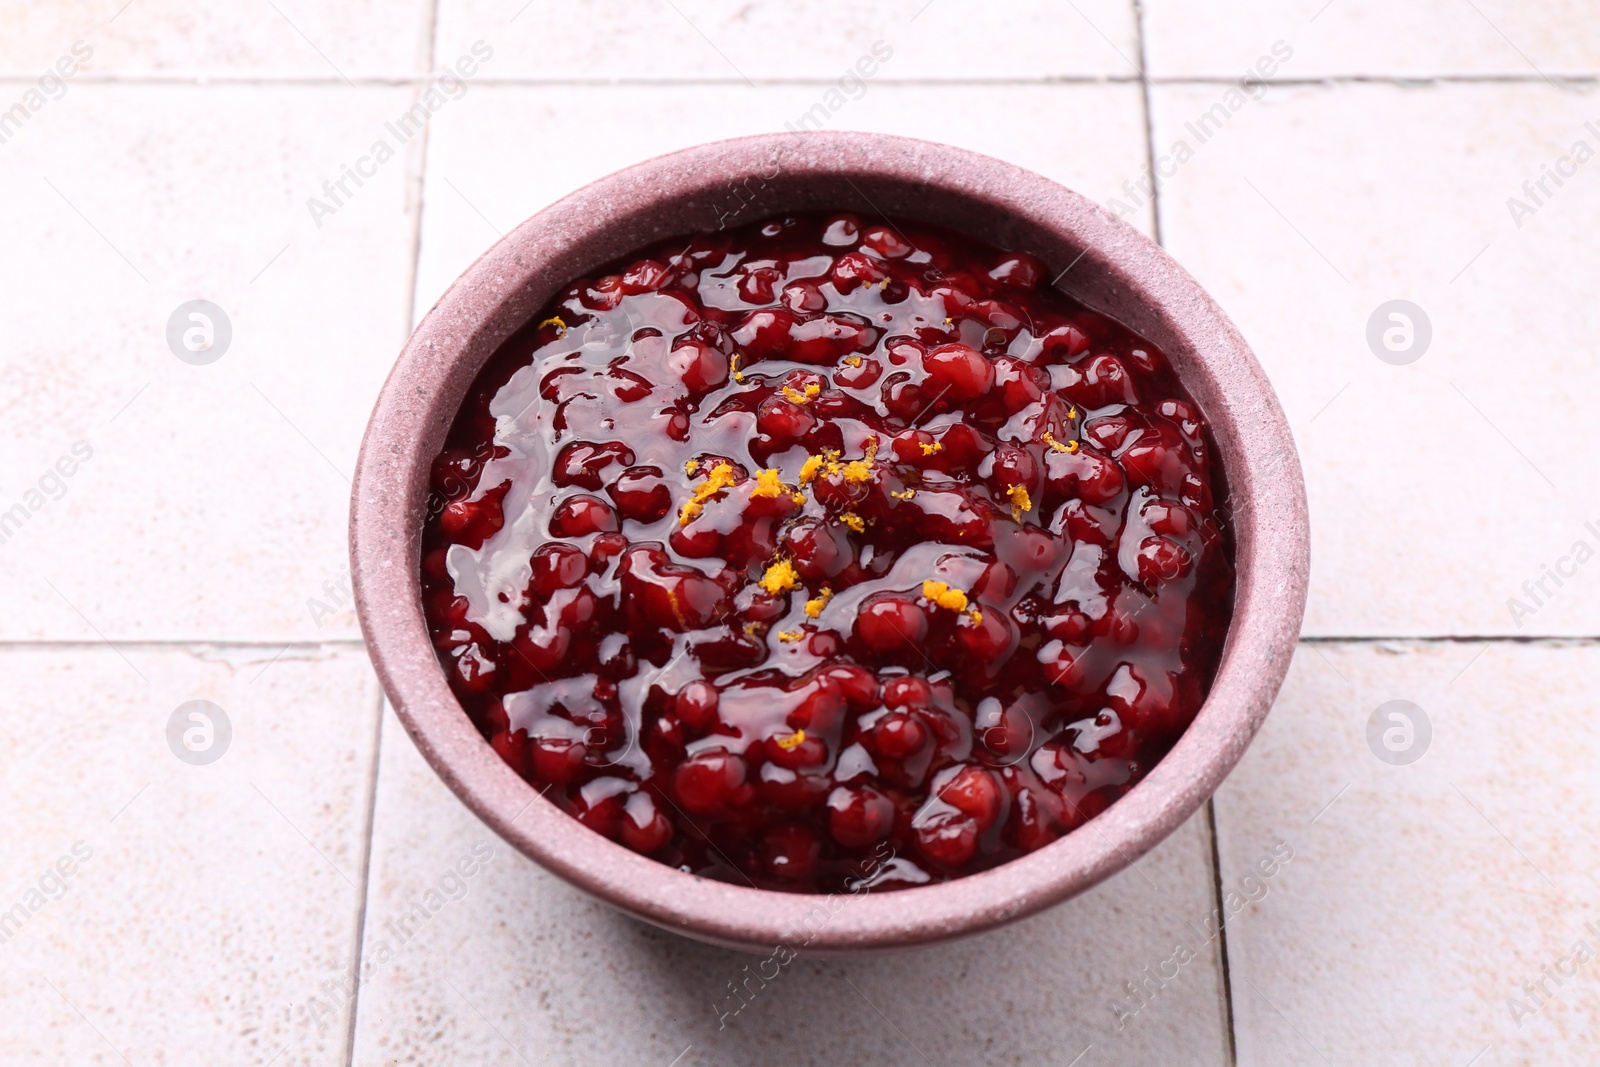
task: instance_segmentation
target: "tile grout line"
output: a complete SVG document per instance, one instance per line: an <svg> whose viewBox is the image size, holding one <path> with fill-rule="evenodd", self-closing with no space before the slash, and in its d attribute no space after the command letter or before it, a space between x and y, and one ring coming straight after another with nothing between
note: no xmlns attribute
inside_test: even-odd
<svg viewBox="0 0 1600 1067"><path fill-rule="evenodd" d="M1159 177L1156 168L1156 148L1143 0L1132 0L1138 44L1139 76L1142 104L1147 171L1150 183L1152 234L1157 245L1164 247L1160 197ZM1223 922L1218 931L1218 952L1220 959L1222 994L1222 1021L1224 1025L1226 1062L1234 1067L1238 1064L1236 1022L1227 931ZM1215 802L1214 795L1207 798L1205 805L1210 851L1211 888L1218 916L1225 914Z"/></svg>
<svg viewBox="0 0 1600 1067"><path fill-rule="evenodd" d="M1541 634L1519 635L1493 634L1400 634L1396 635L1302 635L1296 638L1296 645L1441 644L1475 644L1581 646L1600 644L1600 634ZM319 640L225 639L194 638L152 639L115 639L119 647L158 651L194 652L209 649L248 651L308 652L321 650L342 651L365 649L365 641L359 637ZM97 640L40 638L36 639L0 639L0 651L68 651L105 650L105 643Z"/></svg>
<svg viewBox="0 0 1600 1067"><path fill-rule="evenodd" d="M376 711L361 880L361 899L359 903L355 952L355 984L349 1011L345 1067L353 1067L361 1001L361 976L365 950L366 919L371 889L371 872L384 717L384 690L380 679L377 684ZM409 337L413 329L420 273L420 260L431 127L431 123L422 128L415 183L416 201L412 240L412 265L404 328L405 336ZM424 55L424 71L431 75L436 51L440 0L431 0L427 20L427 37Z"/></svg>
<svg viewBox="0 0 1600 1067"><path fill-rule="evenodd" d="M1151 101L1151 93L1144 26L1143 0L1132 0L1138 45L1139 68L1138 72L1141 94L1147 171L1150 181L1152 231L1155 242L1164 248L1160 210L1158 181Z"/></svg>
<svg viewBox="0 0 1600 1067"><path fill-rule="evenodd" d="M1238 1065L1237 1038L1237 1027L1232 987L1231 964L1225 918L1218 925L1218 938L1223 990L1223 1013L1227 1036L1228 1063L1234 1067ZM1219 915L1225 915L1223 883L1220 860L1220 849L1214 795L1206 799L1207 824L1210 841L1210 863L1213 890Z"/></svg>
<svg viewBox="0 0 1600 1067"><path fill-rule="evenodd" d="M109 86L279 87L393 88L433 84L432 75L370 75L354 77L348 84L339 78L305 75L230 76L226 74L135 74L83 75L74 79L74 84ZM1365 84L1410 87L1438 84L1549 84L1540 76L1502 73L1458 74L1330 74L1319 76L1261 79L1209 74L1185 74L1148 77L1147 84L1165 86L1258 84L1279 87ZM473 85L506 88L691 88L744 86L748 83L736 78L547 78L506 76L474 78ZM1137 75L1107 74L1045 74L1031 77L886 78L876 84L892 87L977 87L1133 85L1142 81ZM755 78L750 84L757 88L834 86L835 79L802 77ZM1600 73L1552 74L1551 79L1560 87L1600 84ZM0 86L26 86L36 84L37 76L0 73Z"/></svg>
<svg viewBox="0 0 1600 1067"><path fill-rule="evenodd" d="M352 1067L360 1001L362 965L364 961L366 922L371 889L371 868L384 717L385 696L382 684L374 675L376 686L375 700L376 710L371 749L372 757L369 779L367 786L367 806L363 839L363 850L354 943L354 981L347 1026L345 1067Z"/></svg>
<svg viewBox="0 0 1600 1067"><path fill-rule="evenodd" d="M415 180L416 211L412 237L412 266L403 335L409 338L415 327L415 311L417 303L417 290L420 277L420 260L425 204L426 180L431 132L431 122L423 126L420 139L418 168ZM426 51L425 70L432 72L438 25L439 0L431 0L429 16L429 30ZM427 79L423 79L417 84L426 84Z"/></svg>
<svg viewBox="0 0 1600 1067"><path fill-rule="evenodd" d="M204 649L310 651L323 649L336 650L365 649L365 642L361 637L318 640L281 641L270 639L253 640L196 638L186 639L116 639L119 647L152 650L193 651ZM104 648L105 642L94 640L41 638L0 640L0 651L57 650L78 650Z"/></svg>

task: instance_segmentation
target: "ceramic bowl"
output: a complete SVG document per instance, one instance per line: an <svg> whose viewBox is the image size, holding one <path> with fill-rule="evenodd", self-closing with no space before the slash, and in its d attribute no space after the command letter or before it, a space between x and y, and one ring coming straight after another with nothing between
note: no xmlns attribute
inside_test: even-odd
<svg viewBox="0 0 1600 1067"><path fill-rule="evenodd" d="M1157 245L1088 199L1030 171L968 151L899 137L852 133L804 133L753 137L705 145L653 159L601 179L527 219L468 268L418 326L386 382L366 431L354 482L350 535L356 601L369 652L396 711L425 758L460 799L511 845L575 886L640 919L687 936L764 955L786 948L822 957L878 952L957 938L1012 922L1082 892L1133 862L1196 812L1239 760L1275 699L1295 646L1307 589L1308 528L1301 471L1286 421L1267 379L1235 327L1195 280ZM431 466L473 378L498 346L571 280L666 237L743 224L786 211L829 209L905 217L948 227L1006 249L1032 251L1058 272L1057 287L1160 345L1209 420L1225 477L1236 548L1237 590L1231 627L1214 685L1192 725L1147 777L1089 825L1036 852L979 874L923 888L855 895L790 895L703 879L639 855L588 830L540 796L495 754L454 698L426 631L420 598L419 542Z"/></svg>

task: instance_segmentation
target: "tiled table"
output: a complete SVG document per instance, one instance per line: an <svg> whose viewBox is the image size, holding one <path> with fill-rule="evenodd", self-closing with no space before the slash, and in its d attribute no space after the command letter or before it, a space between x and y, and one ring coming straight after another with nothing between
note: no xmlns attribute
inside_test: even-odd
<svg viewBox="0 0 1600 1067"><path fill-rule="evenodd" d="M533 0L244 0L203 8L170 0L0 0L0 113L0 180L6 226L0 250L0 511L24 509L3 533L0 750L0 1060L7 1064L1031 1064L1589 1064L1600 1054L1600 729L1594 716L1600 593L1596 364L1600 150L1600 4L1514 5L1507 0L1195 2L906 0L885 5ZM805 963L721 1028L714 1008L747 960L620 919L514 855L446 792L383 706L348 603L344 534L349 471L372 398L412 324L496 235L583 182L663 150L794 123L877 43L890 56L829 115L830 126L922 136L989 152L1061 179L1161 238L1235 316L1278 388L1303 456L1313 512L1314 570L1304 638L1276 712L1213 804L1139 864L1084 897L1005 931L930 951L854 963ZM175 359L164 334L175 307L200 296L225 308L234 336L223 358L201 367ZM1393 366L1367 345L1368 317L1393 298L1422 306L1433 337L1421 359ZM232 738L212 764L184 763L168 743L176 708L198 698L224 708ZM1406 765L1378 759L1368 721L1389 700L1411 700L1427 717L1426 756ZM348 197L324 191L382 139L395 150ZM390 126L430 91L444 98L425 130L400 139ZM477 67L465 81L435 75L466 55ZM1238 90L1241 74L1266 69L1272 84Z"/></svg>

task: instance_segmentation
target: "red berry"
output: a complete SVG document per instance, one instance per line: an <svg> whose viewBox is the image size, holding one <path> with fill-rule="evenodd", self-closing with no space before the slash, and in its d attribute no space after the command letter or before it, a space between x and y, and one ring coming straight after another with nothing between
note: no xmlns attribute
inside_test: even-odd
<svg viewBox="0 0 1600 1067"><path fill-rule="evenodd" d="M781 395L772 395L762 402L758 410L756 428L760 433L785 445L798 440L809 432L816 424L816 419L808 408L793 402Z"/></svg>
<svg viewBox="0 0 1600 1067"><path fill-rule="evenodd" d="M1168 538L1157 536L1146 537L1140 544L1137 556L1137 563L1140 580L1150 585L1171 581L1187 574L1191 565L1191 558L1185 550Z"/></svg>
<svg viewBox="0 0 1600 1067"><path fill-rule="evenodd" d="M532 573L529 589L534 598L540 601L547 600L559 590L575 587L581 583L588 570L588 560L584 553L572 545L560 542L552 542L537 549L529 560Z"/></svg>
<svg viewBox="0 0 1600 1067"><path fill-rule="evenodd" d="M744 783L746 774L745 763L739 756L725 752L713 750L695 754L678 766L673 779L674 791L685 810L698 814L709 814L726 805Z"/></svg>
<svg viewBox="0 0 1600 1067"><path fill-rule="evenodd" d="M914 827L915 841L920 854L935 864L948 868L958 868L970 861L976 851L978 832L975 822L971 818L959 815L934 816Z"/></svg>
<svg viewBox="0 0 1600 1067"><path fill-rule="evenodd" d="M856 635L872 650L880 652L894 652L916 644L927 635L927 619L920 607L908 600L896 597L883 597L865 604L857 618L855 628Z"/></svg>
<svg viewBox="0 0 1600 1067"><path fill-rule="evenodd" d="M555 509L550 518L550 533L558 537L580 537L591 533L614 532L620 528L614 510L596 496L578 495L567 499Z"/></svg>
<svg viewBox="0 0 1600 1067"><path fill-rule="evenodd" d="M993 387L995 379L994 367L982 353L964 344L955 343L938 346L924 357L924 365L928 373L927 390L934 394L946 393L951 399L968 400L984 395Z"/></svg>
<svg viewBox="0 0 1600 1067"><path fill-rule="evenodd" d="M634 462L634 453L628 446L620 442L613 441L600 444L577 442L568 445L558 454L552 470L552 479L557 486L577 485L590 490L600 490L605 482L607 469L613 465L626 466Z"/></svg>
<svg viewBox="0 0 1600 1067"><path fill-rule="evenodd" d="M502 729L492 737L490 742L495 751L512 769L525 778L533 775L533 770L528 735L523 729L513 733Z"/></svg>
<svg viewBox="0 0 1600 1067"><path fill-rule="evenodd" d="M727 383L729 376L729 358L715 347L695 340L688 340L674 347L667 362L668 371L673 374L695 395L706 393Z"/></svg>
<svg viewBox="0 0 1600 1067"><path fill-rule="evenodd" d="M1023 253L1006 256L988 271L988 276L998 283L1026 290L1035 290L1046 277L1046 270L1043 263L1034 256Z"/></svg>
<svg viewBox="0 0 1600 1067"><path fill-rule="evenodd" d="M794 824L776 826L767 832L763 839L763 854L765 870L773 877L785 881L798 881L812 875L821 852L820 844L814 832L806 827Z"/></svg>
<svg viewBox="0 0 1600 1067"><path fill-rule="evenodd" d="M893 712L882 719L873 727L870 737L873 750L878 754L887 758L903 760L921 751L927 740L927 730L915 716L904 712Z"/></svg>
<svg viewBox="0 0 1600 1067"><path fill-rule="evenodd" d="M863 285L877 284L888 277L888 272L883 266L871 258L859 252L852 252L840 257L834 264L830 276L834 286L840 294L848 294Z"/></svg>
<svg viewBox="0 0 1600 1067"><path fill-rule="evenodd" d="M620 837L623 844L637 852L648 854L658 851L666 846L671 839L672 829L670 822L657 808L649 793L637 792L628 797L620 824Z"/></svg>
<svg viewBox="0 0 1600 1067"><path fill-rule="evenodd" d="M874 226L866 230L863 236L863 245L883 258L892 259L904 258L915 249L895 228L888 226Z"/></svg>
<svg viewBox="0 0 1600 1067"><path fill-rule="evenodd" d="M669 268L659 262L651 260L642 260L628 268L623 274L621 280L621 290L623 294L630 295L652 291L660 288L666 284L670 277Z"/></svg>
<svg viewBox="0 0 1600 1067"><path fill-rule="evenodd" d="M561 738L538 738L529 746L535 778L559 785L569 782L585 764L586 751L583 745L575 741Z"/></svg>
<svg viewBox="0 0 1600 1067"><path fill-rule="evenodd" d="M834 840L847 847L856 848L867 846L883 839L892 827L895 813L893 803L881 792L869 786L842 786L833 790L827 801L829 831Z"/></svg>
<svg viewBox="0 0 1600 1067"><path fill-rule="evenodd" d="M651 466L630 467L622 472L607 490L622 517L645 523L652 523L659 520L672 510L672 497L659 468Z"/></svg>
<svg viewBox="0 0 1600 1067"><path fill-rule="evenodd" d="M675 699L676 716L692 730L702 734L711 730L716 723L719 703L717 690L709 681L698 679L689 683L680 691Z"/></svg>

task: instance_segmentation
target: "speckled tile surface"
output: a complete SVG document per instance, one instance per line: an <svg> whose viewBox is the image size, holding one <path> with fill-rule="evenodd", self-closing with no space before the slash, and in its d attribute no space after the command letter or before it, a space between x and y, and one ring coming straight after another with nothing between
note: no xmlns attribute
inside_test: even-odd
<svg viewBox="0 0 1600 1067"><path fill-rule="evenodd" d="M329 997L320 983L355 966L379 703L375 678L359 647L300 649L276 657L272 647L50 648L0 650L0 683L9 697L0 733L6 757L0 775L0 807L10 828L0 865L0 1043L6 1063L184 1065L206 1062L332 1065L345 1062L350 1002Z"/></svg>
<svg viewBox="0 0 1600 1067"><path fill-rule="evenodd" d="M841 4L473 0L367 3L0 2L0 188L5 201L0 352L0 805L8 830L0 866L0 1043L7 1064L753 1063L1587 1064L1600 1032L1600 921L1591 689L1600 627L1600 463L1586 433L1600 389L1595 367L1600 57L1593 4L1145 1ZM1160 238L1237 320L1281 394L1306 468L1315 542L1306 640L1266 731L1206 814L1093 893L999 933L902 957L786 967L734 1015L728 987L761 961L706 948L618 917L512 853L448 794L380 703L344 584L347 477L374 394L413 322L498 234L586 181L660 151L790 125L900 132L1014 160L1081 190ZM174 712L194 699L221 706L233 734L214 763L193 762L207 723ZM231 335L223 352L203 347L207 328L179 306L201 298L221 307ZM1244 72L1286 84L1239 88Z"/></svg>
<svg viewBox="0 0 1600 1067"><path fill-rule="evenodd" d="M1112 1062L1227 1063L1219 946L1195 933L1211 914L1210 845L1203 813L1137 864L1082 898L1003 931L943 947L866 961L797 961L784 965L697 944L621 916L567 886L508 849L447 791L390 714L385 720L367 919L370 978L362 987L354 1063L375 1066L397 1062L437 1062L459 1056L476 1063L517 1062L519 1057L574 1064L667 1063L682 1052L688 1064L740 1064L779 1058L796 1064L938 1062L1015 1064ZM1190 942L1194 957L1144 1007L1123 987L1174 957L1179 942ZM444 898L435 909L426 902L431 888ZM728 983L747 989L741 1002Z"/></svg>
<svg viewBox="0 0 1600 1067"><path fill-rule="evenodd" d="M1600 651L1593 643L1323 642L1302 646L1278 706L1258 742L1216 797L1223 884L1256 898L1229 922L1228 941L1240 1064L1316 1063L1425 1064L1576 1064L1587 1062L1600 1038L1600 1004L1591 970L1600 951L1600 849L1586 830L1600 814L1600 787L1592 772L1600 747L1591 694ZM1274 878L1262 879L1253 866L1278 841L1295 855Z"/></svg>
<svg viewBox="0 0 1600 1067"><path fill-rule="evenodd" d="M1583 565L1600 547L1600 452L1578 444L1600 393L1591 344L1600 327L1587 234L1600 222L1600 178L1577 163L1576 141L1600 150L1595 96L1537 82L1512 84L1277 86L1242 104L1220 127L1201 118L1227 102L1220 86L1155 86L1153 133L1172 174L1160 193L1164 242L1229 309L1275 383L1298 441L1312 514L1312 580L1304 633L1322 636L1499 634L1579 636L1600 633L1600 569ZM1540 169L1558 166L1575 172L1558 187Z"/></svg>

